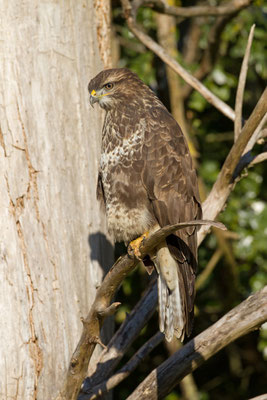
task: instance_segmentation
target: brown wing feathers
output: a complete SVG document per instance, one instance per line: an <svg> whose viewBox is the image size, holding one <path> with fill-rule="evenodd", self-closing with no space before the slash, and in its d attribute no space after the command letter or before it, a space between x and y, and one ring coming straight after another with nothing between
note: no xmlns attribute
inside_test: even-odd
<svg viewBox="0 0 267 400"><path fill-rule="evenodd" d="M143 177L153 209L156 218L160 226L201 218L201 210L198 191L196 175L191 159L187 145L179 127L175 120L165 111L164 107L158 107L154 114L157 110L157 116L156 120L159 124L152 121L146 134L146 140L143 149L147 162L143 172ZM179 263L179 283L185 310L186 320L186 331L187 335L191 334L193 318L193 312L195 293L195 278L197 263L196 231L194 227L190 227L171 236L166 240L170 251L173 256Z"/></svg>

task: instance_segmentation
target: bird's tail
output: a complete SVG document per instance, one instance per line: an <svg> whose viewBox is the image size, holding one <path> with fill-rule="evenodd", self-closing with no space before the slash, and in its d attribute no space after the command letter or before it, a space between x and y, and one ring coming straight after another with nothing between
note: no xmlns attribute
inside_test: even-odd
<svg viewBox="0 0 267 400"><path fill-rule="evenodd" d="M178 261L173 258L166 243L158 247L156 258L153 260L155 264L158 274L158 294L159 316L159 321L160 331L165 333L166 340L171 341L174 335L182 341L184 339L186 323L184 290L183 283L183 278L179 269Z"/></svg>

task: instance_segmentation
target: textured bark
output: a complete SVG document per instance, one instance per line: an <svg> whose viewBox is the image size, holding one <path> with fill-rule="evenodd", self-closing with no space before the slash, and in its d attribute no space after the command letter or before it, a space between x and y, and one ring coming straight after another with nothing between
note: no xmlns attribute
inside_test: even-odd
<svg viewBox="0 0 267 400"><path fill-rule="evenodd" d="M95 192L100 141L101 114L89 111L87 83L103 66L101 59L96 24L92 24L96 19L92 2L20 1L1 1L0 83L0 232L0 310L2 322L0 326L0 399L49 399L57 392L82 330L81 317L87 314L105 270L112 261L112 246L106 235L105 222L95 198Z"/></svg>

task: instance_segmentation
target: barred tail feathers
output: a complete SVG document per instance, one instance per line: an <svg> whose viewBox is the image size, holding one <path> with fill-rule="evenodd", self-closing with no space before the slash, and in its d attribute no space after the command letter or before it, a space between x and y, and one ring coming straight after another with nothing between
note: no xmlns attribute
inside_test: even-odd
<svg viewBox="0 0 267 400"><path fill-rule="evenodd" d="M174 335L182 340L184 339L186 321L185 314L185 306L181 290L183 283L182 275L179 272L178 262L173 258L166 244L162 244L157 250L157 255L154 261L158 274L158 293L159 315L159 321L160 331L165 333L166 340L171 341Z"/></svg>

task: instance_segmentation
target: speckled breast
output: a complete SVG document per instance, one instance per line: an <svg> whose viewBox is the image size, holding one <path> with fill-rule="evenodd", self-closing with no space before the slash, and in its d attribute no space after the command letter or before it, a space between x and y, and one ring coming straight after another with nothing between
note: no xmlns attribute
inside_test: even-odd
<svg viewBox="0 0 267 400"><path fill-rule="evenodd" d="M144 164L141 155L142 147L144 136L144 127L141 123L139 127L134 134L130 135L126 138L121 138L119 134L115 131L110 130L109 135L103 138L100 168L106 206L106 212L109 230L113 234L116 241L123 241L126 243L142 234L153 224L153 218L149 211L149 202L147 196L146 190L142 183L141 176L142 169Z"/></svg>

